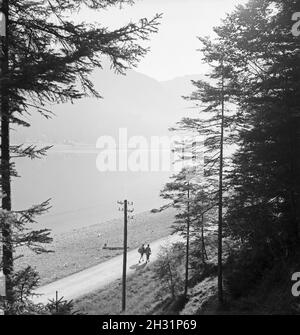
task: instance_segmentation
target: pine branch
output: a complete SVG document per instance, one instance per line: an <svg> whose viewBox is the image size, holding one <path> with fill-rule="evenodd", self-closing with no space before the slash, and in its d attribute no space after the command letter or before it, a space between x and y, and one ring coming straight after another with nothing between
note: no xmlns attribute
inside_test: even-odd
<svg viewBox="0 0 300 335"><path fill-rule="evenodd" d="M11 146L10 150L12 155L11 154L11 158L18 158L27 157L31 159L40 159L46 156L47 155L47 151L53 147L54 146L46 146L41 148L37 148L37 146L33 145L32 145L25 147L22 145L18 145L16 146Z"/></svg>

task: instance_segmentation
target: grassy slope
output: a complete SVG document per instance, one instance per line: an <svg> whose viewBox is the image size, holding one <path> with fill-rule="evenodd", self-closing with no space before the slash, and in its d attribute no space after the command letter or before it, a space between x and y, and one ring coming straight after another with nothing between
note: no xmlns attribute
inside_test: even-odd
<svg viewBox="0 0 300 335"><path fill-rule="evenodd" d="M159 302L157 299L157 295L161 288L159 282L155 278L152 269L152 265L148 265L137 270L135 274L129 277L127 281L127 312L124 314L140 315L151 314L159 307ZM121 280L119 280L98 291L93 293L75 301L75 309L77 309L84 313L93 315L105 315L103 314L116 315L121 314L121 293L122 291Z"/></svg>
<svg viewBox="0 0 300 335"><path fill-rule="evenodd" d="M298 267L298 261L300 254L300 249L299 254L294 257L287 259L283 262L278 261L273 268L266 269L263 276L257 283L257 284L238 298L235 298L229 294L229 291L225 284L225 302L222 308L218 308L217 289L217 279L216 275L209 276L195 286L191 291L191 297L181 314L211 314L244 315L273 315L300 314L300 298L293 297L291 290L293 284L291 280L292 273L297 272ZM245 277L240 279L247 284ZM225 263L224 269L225 273L227 268Z"/></svg>
<svg viewBox="0 0 300 335"><path fill-rule="evenodd" d="M291 284L282 282L272 286L268 285L266 281L262 281L259 286L246 295L237 299L233 299L230 295L226 294L225 303L222 309L218 308L217 287L217 277L209 277L194 287L193 290L192 297L181 313L187 315L209 315L213 314L238 315L279 315L300 314L300 308L299 299L293 297L290 292Z"/></svg>

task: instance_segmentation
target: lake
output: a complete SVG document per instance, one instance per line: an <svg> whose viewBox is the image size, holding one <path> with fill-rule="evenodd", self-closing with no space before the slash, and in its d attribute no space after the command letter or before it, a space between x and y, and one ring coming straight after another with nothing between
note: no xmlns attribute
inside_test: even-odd
<svg viewBox="0 0 300 335"><path fill-rule="evenodd" d="M88 226L119 217L123 214L118 211L117 201L127 199L134 202L135 213L143 212L158 207L164 203L158 194L168 179L170 172L99 172L96 167L96 158L98 153L95 148L86 146L56 146L50 150L47 157L39 160L17 159L16 168L21 178L13 178L12 189L12 196L13 208L17 210L24 209L50 198L52 207L50 211L38 219L37 227L46 227L52 229L56 233Z"/></svg>

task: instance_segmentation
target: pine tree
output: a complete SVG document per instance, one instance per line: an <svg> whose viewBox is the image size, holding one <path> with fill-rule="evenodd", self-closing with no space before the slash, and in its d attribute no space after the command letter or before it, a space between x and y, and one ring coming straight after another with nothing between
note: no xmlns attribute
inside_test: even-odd
<svg viewBox="0 0 300 335"><path fill-rule="evenodd" d="M101 67L103 56L109 57L112 67L118 72L123 73L128 68L135 65L139 59L146 54L147 49L139 44L138 40L147 40L150 33L157 32L160 15L156 15L152 20L143 19L137 23L131 23L118 29L111 30L98 24L76 23L72 21L72 14L83 9L98 11L117 5L133 4L132 0L41 0L33 1L3 0L1 9L6 17L6 37L1 39L2 54L1 61L1 167L2 208L1 220L3 251L3 270L6 277L6 298L9 303L13 303L15 299L13 283L13 253L15 248L20 245L26 245L38 252L47 251L41 245L52 242L48 230L34 231L27 231L26 224L34 221L36 216L42 214L49 209L49 201L20 212L13 211L11 207L11 177L17 175L12 158L17 157L39 158L45 155L48 147L42 148L21 145L15 146L10 145L10 129L11 125L20 126L30 126L28 122L24 120L23 115L31 112L37 112L47 118L51 117L51 110L46 106L50 103L63 103L68 101L72 102L85 96L90 95L100 97L99 93L94 88L89 76L95 67Z"/></svg>
<svg viewBox="0 0 300 335"><path fill-rule="evenodd" d="M219 302L223 303L222 244L223 232L224 182L224 170L226 166L226 159L224 153L225 146L233 144L237 135L236 129L240 126L239 118L234 107L235 98L239 91L239 87L236 82L236 78L232 70L232 66L227 59L226 49L221 40L212 41L207 38L199 38L203 46L200 50L203 55L203 60L212 67L208 82L202 81L193 81L196 90L186 99L194 102L199 109L199 117L195 118L184 118L179 124L180 129L192 129L204 137L204 158L206 183L211 185L206 189L210 193L211 203L217 203L218 209L218 286Z"/></svg>
<svg viewBox="0 0 300 335"><path fill-rule="evenodd" d="M164 188L161 192L161 196L165 199L171 200L170 205L178 211L176 215L175 225L173 226L174 232L179 232L184 235L186 239L185 266L185 274L184 293L185 299L187 296L188 285L189 275L189 266L190 244L190 231L191 219L190 206L191 198L192 186L188 178L188 172L185 168L181 172L171 178L173 180L166 184Z"/></svg>
<svg viewBox="0 0 300 335"><path fill-rule="evenodd" d="M300 98L299 94L300 74L299 60L300 42L291 33L291 16L297 9L297 1L275 1L253 0L244 7L239 8L225 20L223 25L216 30L225 43L230 46L231 61L235 72L243 86L243 95L239 96L238 103L247 127L241 132L239 137L240 149L234 160L234 169L231 176L233 195L229 202L229 208L227 221L235 237L240 238L255 250L262 250L261 254L268 255L272 258L292 253L299 240L299 212L300 198L299 167L300 137L299 108Z"/></svg>
<svg viewBox="0 0 300 335"><path fill-rule="evenodd" d="M185 261L184 297L187 298L189 279L189 272L191 264L191 253L194 255L199 255L199 247L197 243L200 238L201 244L200 258L204 264L207 257L205 247L204 226L204 222L203 218L205 213L215 206L210 204L205 191L203 191L203 184L201 184L201 178L199 178L199 169L195 166L184 166L180 172L170 177L171 181L167 183L161 192L161 197L167 200L168 204L162 207L162 209L169 207L175 208L177 212L174 223L172 227L174 233L178 233L185 238L186 242ZM182 155L179 159L184 161L193 157L193 154L188 154L188 150L191 147L187 144L179 149ZM191 242L195 245L197 250L191 250ZM182 150L186 148L187 150Z"/></svg>

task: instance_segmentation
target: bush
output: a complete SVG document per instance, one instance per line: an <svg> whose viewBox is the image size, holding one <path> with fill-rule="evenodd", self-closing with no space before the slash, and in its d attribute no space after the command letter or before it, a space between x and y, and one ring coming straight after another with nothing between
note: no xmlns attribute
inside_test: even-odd
<svg viewBox="0 0 300 335"><path fill-rule="evenodd" d="M161 282L164 288L169 290L173 299L178 296L179 296L182 291L183 287L183 281L181 268L184 257L184 249L185 247L183 243L176 243L168 247L162 247L158 257L153 270L155 275Z"/></svg>

